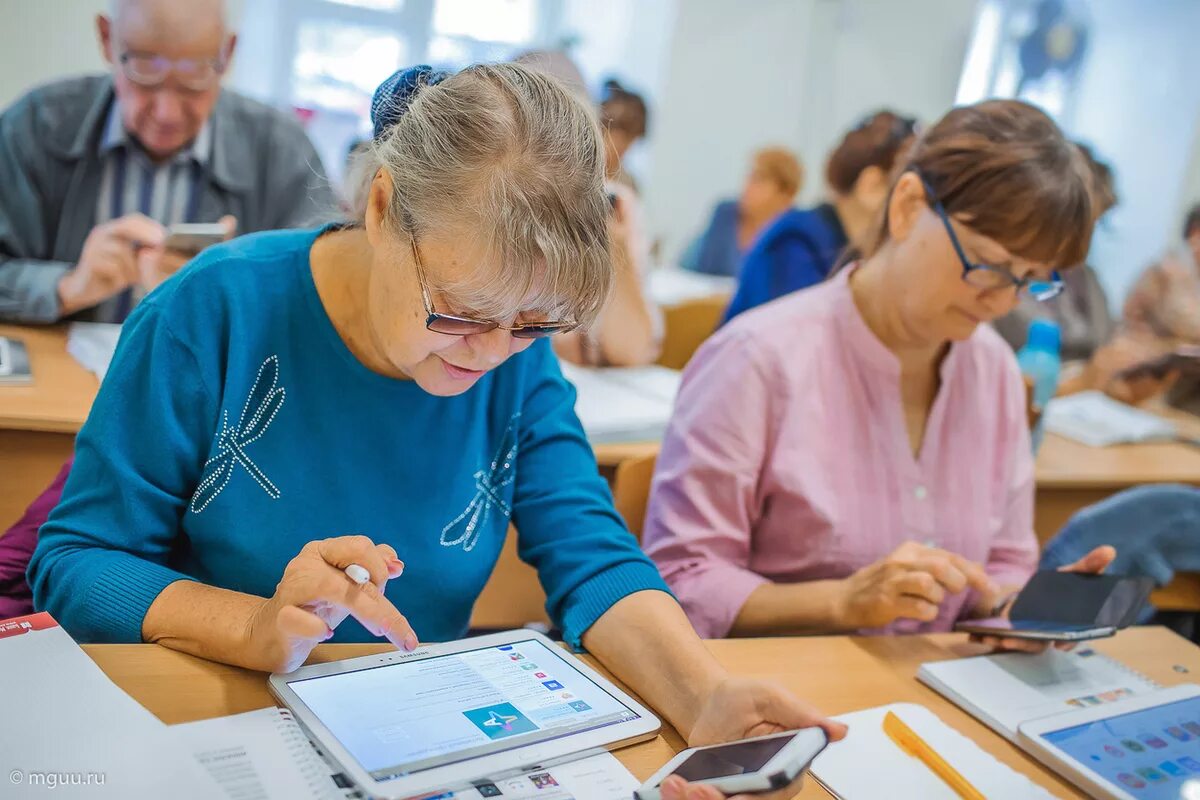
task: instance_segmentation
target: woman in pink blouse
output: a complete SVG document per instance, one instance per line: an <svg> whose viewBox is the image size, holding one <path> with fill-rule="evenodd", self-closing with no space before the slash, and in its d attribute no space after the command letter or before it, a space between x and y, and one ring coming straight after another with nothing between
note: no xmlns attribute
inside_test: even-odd
<svg viewBox="0 0 1200 800"><path fill-rule="evenodd" d="M792 294L736 319L705 344L689 365L658 463L645 526L644 545L703 637L845 631L908 633L950 630L958 619L992 615L1028 579L1037 565L1038 545L1032 526L1034 479L1024 384L1011 350L986 323L1010 312L1021 294L1047 299L1062 290L1057 269L1083 262L1094 221L1089 178L1079 152L1041 111L1017 101L991 101L953 110L917 141L896 178L865 258L819 286ZM1101 572L1115 553L1102 547L1071 568Z"/></svg>

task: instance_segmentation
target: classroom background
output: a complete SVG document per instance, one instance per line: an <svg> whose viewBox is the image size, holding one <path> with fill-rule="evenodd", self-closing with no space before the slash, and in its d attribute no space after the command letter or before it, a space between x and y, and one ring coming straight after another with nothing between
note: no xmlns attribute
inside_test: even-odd
<svg viewBox="0 0 1200 800"><path fill-rule="evenodd" d="M630 154L628 168L642 184L647 218L662 263L672 263L699 232L716 200L736 194L753 150L776 143L793 149L809 169L798 202L807 206L821 198L820 163L846 130L869 112L886 106L931 122L951 106L994 96L1024 97L1046 108L1071 137L1086 142L1115 168L1120 204L1098 229L1091 257L1115 309L1141 270L1176 241L1179 222L1200 193L1200 85L1182 78L1200 69L1193 33L1200 27L1200 6L1188 0L1093 0L1063 4L1071 24L1079 26L1081 51L1063 69L1051 68L1041 78L1021 79L1020 43L1034 28L1040 0L911 0L759 0L750 7L722 0L612 0L599 9L584 0L232 0L229 8L240 43L226 86L301 115L332 179L341 176L347 146L367 130L366 113L374 86L401 65L420 63L449 66L507 57L532 49L566 49L595 92L611 76L647 98L651 121L647 136ZM7 26L0 58L0 107L36 84L103 67L94 39L93 15L105 8L104 0L5 1Z"/></svg>
<svg viewBox="0 0 1200 800"><path fill-rule="evenodd" d="M226 0L236 51L192 97L220 86L281 111L254 110L279 138L250 157L268 162L280 141L321 160L260 182L255 208L295 210L274 223L214 232L194 251L121 239L121 252L174 251L172 269L69 309L57 284L54 314L0 296L0 355L29 361L0 362L0 684L29 687L0 729L0 752L57 756L97 738L118 777L135 774L120 752L189 765L204 747L241 743L240 778L211 774L231 797L252 774L262 797L356 797L348 779L277 710L263 673L407 648L425 629L456 636L532 630L563 640L665 717L664 734L591 763L490 788L515 800L621 800L689 743L689 711L732 718L708 738L730 741L769 722L752 714L806 703L792 727L850 724L852 736L811 768L836 797L1023 797L1098 795L1067 756L1052 762L1019 729L1037 718L1190 691L1167 755L1095 733L1108 778L1135 790L1185 778L1200 796L1200 661L1200 165L1200 1L1177 0ZM177 290L213 253L290 246L317 288L321 246L328 264L361 266L363 225L304 227L362 212L364 156L401 125L374 96L402 104L440 84L430 71L512 61L556 74L583 104L562 103L608 144L603 215L591 208L615 286L592 332L549 318L553 345L518 338L526 315L447 314L438 278L448 262L484 273L497 265L435 257L443 242L408 229L402 257L415 338L513 336L486 370L446 363L429 383L529 371L559 404L532 422L497 377L475 410L432 402L426 374L365 361L345 334L343 360L296 344L320 325L294 325L300 310L261 336L301 351L290 374L276 355L246 365L243 419L214 437L166 428L188 386L182 360L133 350L150 334L122 322L163 298L203 345L212 309L257 319L287 292L263 291L248 270L228 296ZM1062 233L1076 259L1047 274L987 265L971 216L895 165L958 126L991 125L1044 157L1010 186L1063 215L1022 225ZM904 183L954 283L1013 300L1002 339L973 319L966 336L931 335L919 394L901 382L904 338L885 341L849 286L890 269L893 283L873 283L877 308L921 295L922 259L864 251L869 226ZM413 623L401 636L327 600L281 604L336 616L281 660L268 634L246 643L211 623L197 637L146 634L155 603L162 630L195 625L211 598L181 595L204 584L274 603L296 562L333 573L339 593L376 580ZM109 0L0 0L0 110L55 80L137 69L104 63L96 42L96 16L114 8ZM996 615L1010 620L1028 576L1109 569L1140 578L1138 600L1099 639L1073 651L960 627ZM794 286L774 280L775 246L822 215L836 236L798 258L822 265ZM362 509L398 543L341 541L362 558L343 566L308 545ZM196 186L208 167L197 137L162 160L143 162L142 185L184 196L175 167L194 159ZM1085 268L1106 321L1077 352L1066 302ZM109 188L140 144L113 113L95 149ZM204 466L199 485L161 492L154 458L178 446ZM78 742L36 718L62 683L67 707L102 698L111 717L63 712ZM512 654L508 677L592 711L556 679ZM891 711L946 759L909 759L883 721ZM338 418L360 459L327 483L315 466L343 440ZM514 478L518 433L527 423L548 457ZM83 256L0 252L0 260L82 271ZM744 727L710 698L762 699L768 680L786 688L754 707ZM705 699L688 697L682 661L725 677ZM193 541L216 552L213 581L185 581ZM312 517L283 502L272 479L288 468ZM116 554L135 562L142 567L106 582L88 570ZM2 217L54 205L34 189L0 206ZM410 378L421 387L375 418L372 403ZM307 450L271 450L293 424L316 443ZM318 323L333 322L339 294L313 290ZM980 136L962 173L1007 148ZM141 89L163 92L179 66L169 60ZM300 420L275 413L324 404L338 412ZM205 796L208 777L190 775L180 800ZM96 229L120 216L101 195ZM147 508L168 509L157 521L122 524ZM170 782L151 768L139 776L161 793ZM303 775L308 786L272 785L271 775ZM1147 285L1172 269L1178 292ZM1022 212L997 195L996 217ZM924 580L907 594L888 580ZM66 197L61 218L83 213ZM135 197L133 180L112 196Z"/></svg>

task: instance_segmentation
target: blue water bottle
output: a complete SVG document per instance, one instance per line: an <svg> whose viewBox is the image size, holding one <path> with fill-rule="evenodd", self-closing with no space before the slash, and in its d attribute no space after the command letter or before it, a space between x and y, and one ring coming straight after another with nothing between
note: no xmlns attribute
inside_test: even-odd
<svg viewBox="0 0 1200 800"><path fill-rule="evenodd" d="M1038 319L1032 322L1028 330L1026 344L1017 354L1018 362L1022 373L1033 381L1033 401L1036 408L1044 411L1048 402L1054 397L1057 391L1061 369L1061 332L1058 324L1052 320ZM1040 418L1033 432L1033 446L1035 453L1040 446L1043 432Z"/></svg>

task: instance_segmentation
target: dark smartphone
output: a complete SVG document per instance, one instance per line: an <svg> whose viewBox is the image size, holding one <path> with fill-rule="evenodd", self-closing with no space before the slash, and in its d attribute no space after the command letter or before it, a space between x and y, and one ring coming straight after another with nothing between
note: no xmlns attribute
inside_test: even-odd
<svg viewBox="0 0 1200 800"><path fill-rule="evenodd" d="M1113 635L1118 630L1134 623L1154 587L1153 579L1046 571L1038 571L1017 596L1006 619L964 621L955 626L956 630L1020 638L1063 641L1077 641Z"/></svg>

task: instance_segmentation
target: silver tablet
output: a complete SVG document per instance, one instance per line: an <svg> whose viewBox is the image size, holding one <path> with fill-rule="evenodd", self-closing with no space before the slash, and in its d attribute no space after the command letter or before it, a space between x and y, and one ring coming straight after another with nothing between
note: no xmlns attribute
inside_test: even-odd
<svg viewBox="0 0 1200 800"><path fill-rule="evenodd" d="M1123 800L1170 800L1200 798L1200 686L1186 684L1135 696L1104 705L1059 714L1019 725L1019 743L1042 762L1093 796Z"/></svg>
<svg viewBox="0 0 1200 800"><path fill-rule="evenodd" d="M269 678L271 690L358 785L372 796L391 799L452 790L654 737L661 722L646 708L542 634L519 629L450 643L424 646L409 654L398 651L306 667Z"/></svg>

